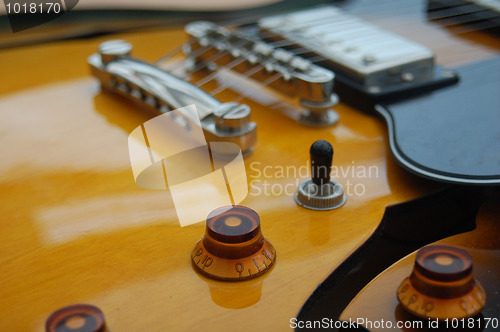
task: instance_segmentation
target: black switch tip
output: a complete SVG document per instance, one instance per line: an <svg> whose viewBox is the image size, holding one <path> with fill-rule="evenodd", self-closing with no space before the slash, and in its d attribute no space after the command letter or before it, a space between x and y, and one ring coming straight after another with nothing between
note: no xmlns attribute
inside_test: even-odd
<svg viewBox="0 0 500 332"><path fill-rule="evenodd" d="M333 156L334 152L333 148L330 143L324 140L318 140L312 144L310 150L311 166L312 180L316 185L320 186L330 181L330 175Z"/></svg>

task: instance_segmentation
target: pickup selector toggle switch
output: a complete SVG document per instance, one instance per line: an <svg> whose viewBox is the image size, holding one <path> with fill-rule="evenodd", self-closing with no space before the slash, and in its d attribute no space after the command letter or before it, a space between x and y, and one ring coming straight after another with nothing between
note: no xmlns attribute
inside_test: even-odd
<svg viewBox="0 0 500 332"><path fill-rule="evenodd" d="M295 197L297 204L306 208L316 210L329 210L338 208L345 204L346 198L342 185L337 181L330 178L331 167L334 150L330 143L324 140L318 140L310 147L311 169L312 178L304 181L300 183L297 191Z"/></svg>

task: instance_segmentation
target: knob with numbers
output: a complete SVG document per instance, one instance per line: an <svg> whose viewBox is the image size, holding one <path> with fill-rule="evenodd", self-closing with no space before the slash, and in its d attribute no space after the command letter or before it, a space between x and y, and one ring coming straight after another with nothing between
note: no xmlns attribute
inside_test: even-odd
<svg viewBox="0 0 500 332"><path fill-rule="evenodd" d="M108 332L105 321L103 312L98 308L92 305L86 304L74 304L62 308L52 313L46 321L46 332Z"/></svg>
<svg viewBox="0 0 500 332"><path fill-rule="evenodd" d="M471 255L465 250L454 246L441 244L433 244L420 249L417 254L412 274L402 282L398 289L397 296L400 305L410 313L419 317L443 320L455 318L466 318L474 316L481 312L486 302L486 294L480 284L473 277L473 268Z"/></svg>
<svg viewBox="0 0 500 332"><path fill-rule="evenodd" d="M254 210L241 206L228 206L219 208L210 213L206 222L206 232L202 239L196 244L191 255L193 265L198 272L206 276L214 279L232 281L252 279L269 270L275 262L276 252L273 246L262 234L259 215Z"/></svg>

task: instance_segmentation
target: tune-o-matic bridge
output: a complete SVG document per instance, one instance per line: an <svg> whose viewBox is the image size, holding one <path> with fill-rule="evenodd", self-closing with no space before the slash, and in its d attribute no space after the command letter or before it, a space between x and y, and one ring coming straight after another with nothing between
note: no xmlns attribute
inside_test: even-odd
<svg viewBox="0 0 500 332"><path fill-rule="evenodd" d="M161 112L165 112L192 104L196 106L207 141L226 141L238 144L244 153L251 150L256 140L256 124L250 121L250 109L247 105L234 103L222 103L207 93L186 81L143 61L130 57L132 46L128 43L123 41L115 40L102 43L99 48L99 52L90 56L88 60L93 74L100 80L103 88Z"/></svg>
<svg viewBox="0 0 500 332"><path fill-rule="evenodd" d="M337 95L333 93L334 75L331 71L315 65L308 60L294 55L290 51L275 48L244 31L232 31L207 21L197 21L186 25L185 31L193 38L193 42L185 46L185 53L197 63L206 64L208 69L217 66L226 66L237 72L242 73L291 97L298 97L302 106L306 108L305 112L301 114L301 120L306 123L316 125L334 124L338 119L338 115L330 109L338 102Z"/></svg>

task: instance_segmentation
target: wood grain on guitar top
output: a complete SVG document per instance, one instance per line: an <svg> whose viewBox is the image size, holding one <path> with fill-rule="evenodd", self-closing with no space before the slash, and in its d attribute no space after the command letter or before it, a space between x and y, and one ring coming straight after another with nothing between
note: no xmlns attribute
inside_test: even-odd
<svg viewBox="0 0 500 332"><path fill-rule="evenodd" d="M140 189L134 182L128 155L127 139L129 132L152 116L119 98L100 91L98 82L89 75L86 59L108 36L85 40L72 40L4 50L0 51L0 134L2 138L0 172L0 206L1 224L0 241L1 311L4 315L0 323L2 331L42 331L45 319L55 309L73 303L89 303L101 307L111 331L221 330L286 330L310 294L332 271L370 235L380 222L386 206L430 193L441 186L408 174L393 161L388 149L385 125L378 119L341 104L335 108L341 117L338 125L320 129L305 127L275 109L269 109L251 100L245 101L252 109L253 120L258 123L258 140L253 153L245 159L249 180L267 181L269 185L292 185L305 178L281 177L274 172L281 166L305 167L311 143L318 139L329 140L335 148L334 165L340 168L376 166L376 176L361 178L350 172L337 180L343 184L363 185L363 195L357 195L351 188L346 205L340 209L326 212L311 211L297 206L291 194L285 192L255 195L254 188L242 203L259 213L263 232L276 248L277 259L273 270L257 279L236 283L216 282L197 275L191 265L190 256L195 244L204 233L204 223L180 228L169 192ZM376 16L361 16L436 50L438 63L444 65L480 59L495 53L494 39L477 32L458 37L432 23L425 23L420 13L416 13L403 23L388 10ZM113 39L126 39L134 45L134 55L152 61L186 41L180 28L113 35ZM231 101L231 95L222 93L216 97L224 101Z"/></svg>

